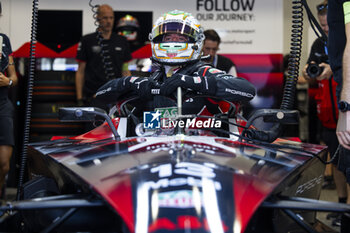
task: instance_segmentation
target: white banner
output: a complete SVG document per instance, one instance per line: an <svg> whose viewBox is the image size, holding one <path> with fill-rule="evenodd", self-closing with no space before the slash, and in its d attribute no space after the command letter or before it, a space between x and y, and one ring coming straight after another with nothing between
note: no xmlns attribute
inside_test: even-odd
<svg viewBox="0 0 350 233"><path fill-rule="evenodd" d="M193 14L199 20L205 29L215 29L220 35L222 41L219 53L282 53L283 47L283 16L282 1L278 0L195 0L196 5Z"/></svg>
<svg viewBox="0 0 350 233"><path fill-rule="evenodd" d="M206 29L213 29L217 30L222 39L219 53L223 53L227 54L234 53L238 54L261 53L282 53L283 49L283 1L279 0L143 0L145 1L135 0L120 1L112 0L93 0L91 4L108 4L112 6L115 11L142 11L153 12L153 22L164 13L175 9L189 12L200 20L202 26ZM0 28L7 29L2 32L9 34L14 50L30 39L31 17L31 1L25 0L15 0L17 1L3 0L3 9L4 15L0 23ZM94 19L87 0L47 0L39 2L39 10L83 10L83 35L95 31Z"/></svg>

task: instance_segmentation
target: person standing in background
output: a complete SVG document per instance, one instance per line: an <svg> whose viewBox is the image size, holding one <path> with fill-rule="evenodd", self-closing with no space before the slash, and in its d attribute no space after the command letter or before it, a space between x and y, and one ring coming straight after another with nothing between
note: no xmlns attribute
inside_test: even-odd
<svg viewBox="0 0 350 233"><path fill-rule="evenodd" d="M10 159L12 155L14 143L14 125L13 121L14 113L14 107L8 97L8 92L10 87L16 86L18 81L15 69L14 61L12 55L12 50L9 38L4 34L0 33L0 44L1 48L0 59L0 121L0 185L0 197L2 197L2 192L6 177L10 167Z"/></svg>
<svg viewBox="0 0 350 233"><path fill-rule="evenodd" d="M336 93L339 102L338 106L339 110L339 115L336 133L340 144L339 155L338 169L344 173L346 177L348 192L350 191L350 145L350 93L350 0L333 0L328 2L328 14L327 18L329 29L329 33L328 48L330 64L335 80L338 84ZM350 232L350 213L343 213L341 221L341 233ZM347 203L350 204L349 194Z"/></svg>
<svg viewBox="0 0 350 233"><path fill-rule="evenodd" d="M138 20L134 16L127 14L118 21L116 28L117 33L127 38L129 45L130 50L132 53L144 45L138 40L138 35L140 27L139 24Z"/></svg>
<svg viewBox="0 0 350 233"><path fill-rule="evenodd" d="M76 84L76 96L78 105L81 106L85 105L92 106L93 96L99 87L100 87L108 81L112 79L130 75L127 62L132 59L130 52L128 43L125 37L119 35L112 31L114 23L114 13L111 6L105 4L99 6L97 10L97 21L99 24L98 31L84 36L79 43L76 58L78 61L78 69L75 76Z"/></svg>
<svg viewBox="0 0 350 233"><path fill-rule="evenodd" d="M319 118L309 122L314 125L319 120L321 124L319 132L321 141L327 145L331 157L336 156L332 161L332 165L333 177L338 196L338 201L341 203L346 203L347 199L347 189L346 180L344 174L337 169L338 161L338 156L336 153L339 143L336 136L336 131L338 112L337 103L335 93L335 88L337 85L333 78L333 74L329 64L328 53L326 42L322 38L317 38L314 42L312 46L308 61L303 70L303 77L309 82L309 88L313 86L316 90L317 93L313 102L318 103L312 107L317 108L317 117ZM326 0L317 6L318 18L321 28L328 37L329 28L327 22L328 1ZM340 220L341 214L334 213L327 215L327 218L334 216L333 225L340 226Z"/></svg>
<svg viewBox="0 0 350 233"><path fill-rule="evenodd" d="M203 56L210 55L209 62L213 64L215 68L217 68L224 71L228 74L233 75L231 76L237 77L237 73L235 64L230 59L225 57L221 55L218 55L217 52L219 50L219 46L221 42L221 39L216 31L211 29L209 29L204 31L205 39L203 49Z"/></svg>
<svg viewBox="0 0 350 233"><path fill-rule="evenodd" d="M140 26L139 22L137 18L129 14L128 14L123 17L119 19L116 28L117 33L127 38L129 45L130 50L132 53L140 49L146 45L142 42L140 40L141 35L140 34ZM132 75L139 76L147 76L150 74L152 63L149 58L135 58L129 62L129 69Z"/></svg>

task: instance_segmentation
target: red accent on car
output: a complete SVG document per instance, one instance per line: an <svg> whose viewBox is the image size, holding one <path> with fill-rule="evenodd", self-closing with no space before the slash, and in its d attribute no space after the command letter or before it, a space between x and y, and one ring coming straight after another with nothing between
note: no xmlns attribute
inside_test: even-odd
<svg viewBox="0 0 350 233"><path fill-rule="evenodd" d="M178 226L179 228L184 229L188 228L193 229L198 229L202 227L202 223L199 221L198 217L194 216L180 216L177 218Z"/></svg>
<svg viewBox="0 0 350 233"><path fill-rule="evenodd" d="M176 225L167 218L161 218L157 219L150 225L148 230L149 232L153 232L158 230L161 229L174 230L176 229Z"/></svg>
<svg viewBox="0 0 350 233"><path fill-rule="evenodd" d="M135 229L134 216L132 197L132 193L131 182L130 178L127 174L123 176L119 176L118 179L105 179L100 182L102 183L97 184L96 187L97 190L100 194L118 213L122 218L126 224L129 230L133 231Z"/></svg>

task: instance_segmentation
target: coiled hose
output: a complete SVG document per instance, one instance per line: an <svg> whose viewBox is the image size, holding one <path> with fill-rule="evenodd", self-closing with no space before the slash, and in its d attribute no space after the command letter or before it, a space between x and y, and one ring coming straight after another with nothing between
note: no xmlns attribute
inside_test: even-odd
<svg viewBox="0 0 350 233"><path fill-rule="evenodd" d="M292 12L292 30L291 39L290 56L288 60L288 65L287 74L283 96L282 102L280 108L288 110L289 109L293 109L296 90L296 85L298 80L302 43L303 19L303 2L300 0L293 1Z"/></svg>
<svg viewBox="0 0 350 233"><path fill-rule="evenodd" d="M29 68L27 88L26 104L25 113L24 132L22 150L22 154L20 162L19 178L18 183L16 198L16 200L20 200L26 167L27 157L27 149L29 140L30 130L30 123L32 104L32 98L34 78L35 64L35 58L36 36L37 31L38 11L38 0L33 0L32 13L31 36L30 45Z"/></svg>
<svg viewBox="0 0 350 233"><path fill-rule="evenodd" d="M303 4L305 0L293 0L292 4L292 30L291 39L290 56L288 60L287 76L285 81L285 85L281 104L280 109L285 110L292 110L294 107L294 103L296 92L296 85L298 80L302 43L303 19ZM279 137L282 132L282 125L279 123L275 123L269 131L261 131L248 129L243 131L243 134L248 138L253 139L251 140L257 139L262 141L271 142L275 141Z"/></svg>
<svg viewBox="0 0 350 233"><path fill-rule="evenodd" d="M113 63L111 60L110 52L106 43L104 43L104 40L100 31L100 25L98 22L98 10L99 5L92 5L92 0L89 1L89 6L90 6L93 13L93 17L95 21L94 23L96 27L98 45L100 46L101 50L101 54L103 66L106 78L108 80L115 78L115 72L113 67Z"/></svg>

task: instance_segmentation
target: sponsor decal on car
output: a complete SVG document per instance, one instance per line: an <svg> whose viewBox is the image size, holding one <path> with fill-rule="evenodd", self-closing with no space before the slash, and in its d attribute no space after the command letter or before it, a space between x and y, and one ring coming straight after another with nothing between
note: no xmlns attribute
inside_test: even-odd
<svg viewBox="0 0 350 233"><path fill-rule="evenodd" d="M158 190L162 188L174 187L185 186L190 186L203 187L203 183L204 179L205 179L212 183L213 187L218 191L222 190L222 186L220 182L211 180L216 177L214 170L209 163L205 163L205 165L193 163L185 162L181 162L176 164L173 169L171 164L164 164L151 168L150 172L154 174L158 174L159 179L155 181L148 181L144 183L144 187L148 190ZM185 177L178 177L172 178L173 174L180 175L185 175Z"/></svg>
<svg viewBox="0 0 350 233"><path fill-rule="evenodd" d="M177 114L178 108L176 107L168 107L166 108L157 108L155 109L157 112L158 110L161 115L160 117L163 118L173 118L177 116Z"/></svg>
<svg viewBox="0 0 350 233"><path fill-rule="evenodd" d="M155 219L148 229L148 232L155 232L163 230L167 230L172 231L178 229L183 229L204 230L207 232L213 232L210 226L207 218L202 218L202 219L196 216L186 215L181 215L177 217L175 221L166 217L163 217ZM221 227L220 225L218 226L222 229L217 229L219 233L220 232L226 232L228 231L228 227L222 220L221 222Z"/></svg>
<svg viewBox="0 0 350 233"><path fill-rule="evenodd" d="M304 193L304 192L312 189L318 185L320 185L322 183L323 179L323 175L318 176L320 177L316 177L310 180L305 183L298 186L296 192L296 194L300 194Z"/></svg>
<svg viewBox="0 0 350 233"><path fill-rule="evenodd" d="M202 205L202 200L201 193L199 192L194 192L191 190L178 190L176 191L172 191L159 193L158 196L158 205L159 207L168 208L194 208L196 204L197 205Z"/></svg>

